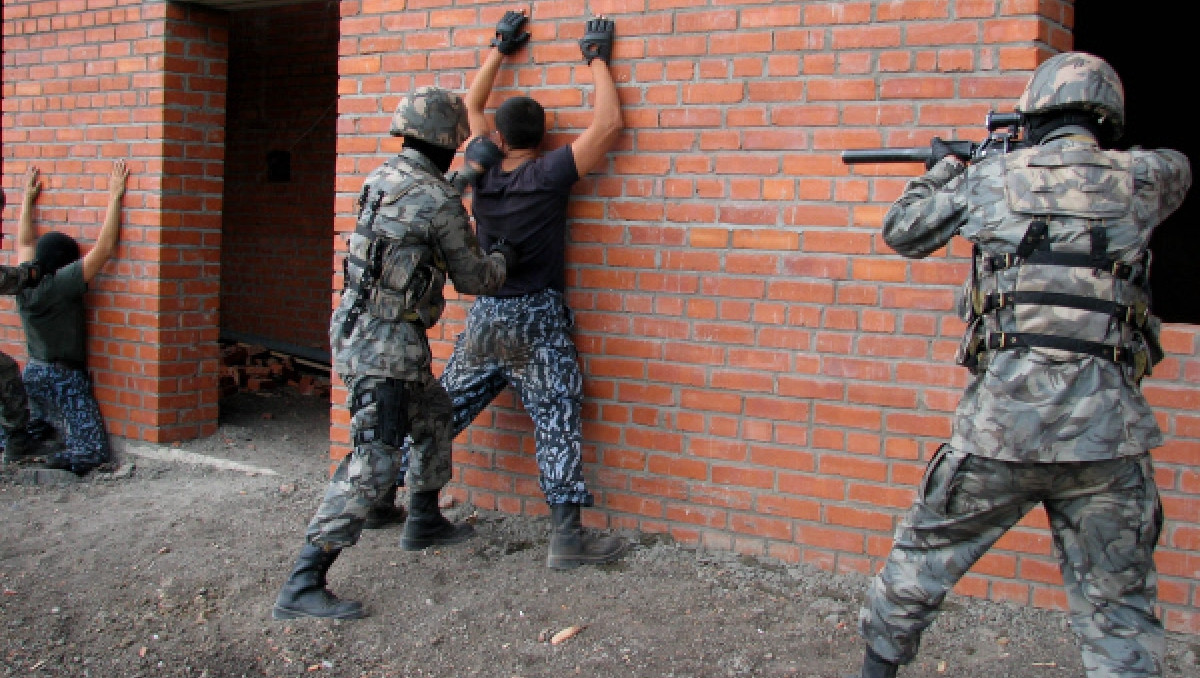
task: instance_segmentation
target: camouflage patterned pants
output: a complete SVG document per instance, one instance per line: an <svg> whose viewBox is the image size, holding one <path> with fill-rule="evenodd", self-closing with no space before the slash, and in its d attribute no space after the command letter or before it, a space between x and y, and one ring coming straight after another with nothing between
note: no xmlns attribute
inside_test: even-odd
<svg viewBox="0 0 1200 678"><path fill-rule="evenodd" d="M28 425L30 417L28 406L28 400L18 364L8 355L0 351L0 427L5 431L23 429Z"/></svg>
<svg viewBox="0 0 1200 678"><path fill-rule="evenodd" d="M51 421L63 435L64 450L60 454L80 465L90 466L107 462L110 457L109 441L101 413L93 393L90 377L85 370L67 367L30 358L24 370L24 384L28 395L32 419Z"/></svg>
<svg viewBox="0 0 1200 678"><path fill-rule="evenodd" d="M401 447L381 440L381 402L388 402L377 395L388 380L379 377L362 376L346 378L351 413L351 436L355 443L352 452L340 461L331 479L323 500L307 529L306 538L309 543L329 548L341 548L354 545L359 539L369 510L394 481ZM414 491L440 490L451 480L451 428L452 414L450 398L431 373L420 382L394 382L402 392L398 414L411 439L409 450L408 486Z"/></svg>
<svg viewBox="0 0 1200 678"><path fill-rule="evenodd" d="M571 318L560 293L552 290L511 298L478 297L470 309L465 330L457 339L454 351L440 379L454 404L454 436L466 428L509 383L515 387L535 426L535 444L540 486L549 504L574 503L589 506L595 502L583 479L581 418L583 383L577 353L570 336Z"/></svg>
<svg viewBox="0 0 1200 678"><path fill-rule="evenodd" d="M884 567L873 581L860 614L859 629L869 647L885 659L905 664L916 656L922 631L932 622L946 594L980 557L1006 532L1039 503L1046 508L1067 593L1071 625L1081 642L1084 668L1090 678L1161 677L1165 633L1154 612L1158 581L1152 555L1162 526L1162 512L1149 454L1095 462L1027 464L1000 461L959 453L944 445L930 462L913 507L897 528L893 548Z"/></svg>

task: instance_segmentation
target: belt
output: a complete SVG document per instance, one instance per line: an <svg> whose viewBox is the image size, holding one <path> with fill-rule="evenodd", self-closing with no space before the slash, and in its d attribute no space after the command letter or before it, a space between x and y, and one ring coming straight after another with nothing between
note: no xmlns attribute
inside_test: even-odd
<svg viewBox="0 0 1200 678"><path fill-rule="evenodd" d="M81 371L86 371L86 364L81 361L66 359L53 359L47 360L45 359L31 358L30 361L44 364L45 365L58 367L62 369Z"/></svg>

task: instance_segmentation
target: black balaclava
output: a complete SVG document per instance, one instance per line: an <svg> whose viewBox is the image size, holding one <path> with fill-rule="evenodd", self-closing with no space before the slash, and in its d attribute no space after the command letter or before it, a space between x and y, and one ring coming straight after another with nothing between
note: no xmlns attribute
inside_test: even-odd
<svg viewBox="0 0 1200 678"><path fill-rule="evenodd" d="M80 258L80 249L76 240L68 235L54 231L50 231L37 239L35 251L35 259L39 266L42 275L49 275Z"/></svg>
<svg viewBox="0 0 1200 678"><path fill-rule="evenodd" d="M445 174L449 169L453 161L457 149L449 149L429 143L423 140L407 136L404 139L404 147L416 150L427 158Z"/></svg>

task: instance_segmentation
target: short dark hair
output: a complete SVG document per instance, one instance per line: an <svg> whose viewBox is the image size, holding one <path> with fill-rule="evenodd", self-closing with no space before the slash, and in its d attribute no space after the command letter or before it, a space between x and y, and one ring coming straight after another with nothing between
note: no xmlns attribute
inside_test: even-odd
<svg viewBox="0 0 1200 678"><path fill-rule="evenodd" d="M495 117L495 124L507 144L513 149L526 149L537 148L541 143L545 133L545 114L543 106L531 97L519 96L508 99L498 107Z"/></svg>

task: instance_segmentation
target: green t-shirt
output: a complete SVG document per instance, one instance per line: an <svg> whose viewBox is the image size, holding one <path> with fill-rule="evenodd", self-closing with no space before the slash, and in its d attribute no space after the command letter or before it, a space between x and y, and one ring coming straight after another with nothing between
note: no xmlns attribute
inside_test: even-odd
<svg viewBox="0 0 1200 678"><path fill-rule="evenodd" d="M88 288L83 278L82 260L78 260L41 279L37 286L23 290L17 295L17 305L26 336L27 350L30 357L49 362L62 360L77 363L82 367L86 362L86 327L84 307L84 294Z"/></svg>

